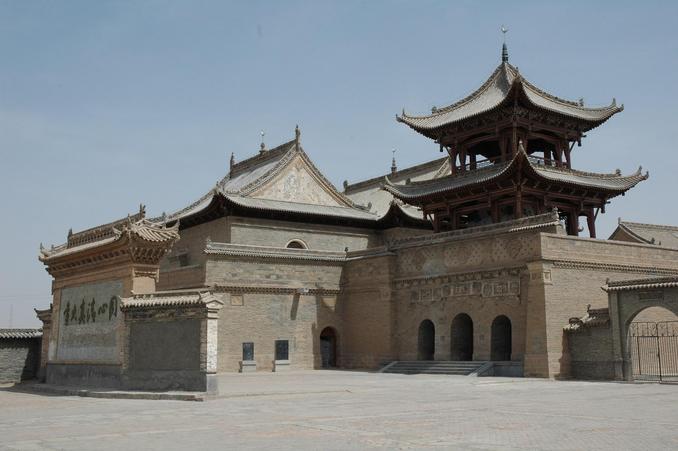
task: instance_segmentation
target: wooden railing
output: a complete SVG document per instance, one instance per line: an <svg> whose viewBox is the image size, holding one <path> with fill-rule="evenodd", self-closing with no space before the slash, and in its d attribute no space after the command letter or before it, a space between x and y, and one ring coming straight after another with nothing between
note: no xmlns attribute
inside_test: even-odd
<svg viewBox="0 0 678 451"><path fill-rule="evenodd" d="M491 166L502 162L501 158L499 155L498 157L494 157L476 161L475 163L471 162L464 165L456 165L454 168L454 172L459 173L459 172L476 170ZM528 159L534 164L544 166L566 168L567 166L565 162L559 162L553 159L546 159L529 154Z"/></svg>

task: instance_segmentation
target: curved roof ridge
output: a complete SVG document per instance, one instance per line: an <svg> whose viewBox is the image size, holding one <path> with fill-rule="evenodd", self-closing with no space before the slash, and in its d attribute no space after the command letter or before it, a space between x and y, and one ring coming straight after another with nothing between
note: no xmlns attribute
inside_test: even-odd
<svg viewBox="0 0 678 451"><path fill-rule="evenodd" d="M224 192L230 192L242 194L250 194L257 190L257 189L280 173L285 167L287 167L297 153L296 146L293 146L285 151L282 157L275 164L275 165L263 174L245 185L235 190L224 190Z"/></svg>
<svg viewBox="0 0 678 451"><path fill-rule="evenodd" d="M678 226L667 225L659 224L643 223L630 221L620 220L619 225L624 225L639 226L664 230L668 230L673 231L678 230Z"/></svg>
<svg viewBox="0 0 678 451"><path fill-rule="evenodd" d="M508 166L515 161L517 155L509 161L503 162L496 164L486 166L478 169L455 173L457 174L449 174L436 178L417 181L412 181L408 184L396 184L391 182L387 175L385 178L386 180L391 186L405 186L420 187L439 183L444 180L449 178L453 178L457 180L470 177L473 177L484 172L489 172L496 169L500 166Z"/></svg>
<svg viewBox="0 0 678 451"><path fill-rule="evenodd" d="M419 119L435 117L446 113L454 109L472 101L475 99L488 89L492 84L506 63L503 63L498 66L481 86L472 92L472 93L453 103L444 107L438 108L431 114L415 116L417 115L407 115L403 109L402 118L415 119Z"/></svg>
<svg viewBox="0 0 678 451"><path fill-rule="evenodd" d="M212 199L217 192L220 192L216 186L209 191L198 199L189 205L166 216L166 221L174 220L179 218L186 212L191 210L199 205L208 199ZM160 218L153 218L154 220Z"/></svg>
<svg viewBox="0 0 678 451"><path fill-rule="evenodd" d="M361 210L365 210L365 207L354 202L347 196L338 190L334 185L316 166L300 144L297 151L304 161L311 169L314 173L314 175L318 177L321 183L327 188L347 206L352 208L356 208Z"/></svg>
<svg viewBox="0 0 678 451"><path fill-rule="evenodd" d="M588 107L583 105L579 102L566 99L556 96L535 85L528 80L521 76L520 81L523 85L534 91L538 94L551 100L556 102L561 103L567 106L574 107L586 111L602 111L611 109L617 106L614 100L610 105L597 107Z"/></svg>
<svg viewBox="0 0 678 451"><path fill-rule="evenodd" d="M396 120L405 123L415 130L433 139L439 139L434 131L446 126L464 121L495 110L508 102L514 89L519 89L526 104L534 108L568 117L585 123L584 129L588 130L596 127L624 108L623 105L617 106L615 98L609 106L591 107L584 106L582 101L572 101L551 94L533 84L523 77L518 68L506 62L502 62L482 85L469 95L456 102L444 107L432 110L431 114L421 115L409 115L403 110L402 115L396 115Z"/></svg>
<svg viewBox="0 0 678 451"><path fill-rule="evenodd" d="M250 168L251 166L263 163L275 157L279 156L280 153L283 153L282 150L288 151L291 146L293 147L296 142L296 138L283 143L269 150L267 150L258 153L253 156L239 162L235 163L227 175L228 176L233 176Z"/></svg>
<svg viewBox="0 0 678 451"><path fill-rule="evenodd" d="M586 176L592 176L600 178L620 179L632 177L636 177L642 174L642 166L632 174L624 175L620 172L610 173L600 173L589 171L585 171L564 167L559 167L543 165L536 165L541 169L548 171L556 172L561 173L567 173L575 175Z"/></svg>

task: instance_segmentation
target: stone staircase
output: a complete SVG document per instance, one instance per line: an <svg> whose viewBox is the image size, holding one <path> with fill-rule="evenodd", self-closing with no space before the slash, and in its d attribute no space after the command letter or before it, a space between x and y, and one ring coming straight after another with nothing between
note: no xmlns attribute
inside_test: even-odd
<svg viewBox="0 0 678 451"><path fill-rule="evenodd" d="M488 363L484 361L395 361L385 366L380 372L387 373L412 374L428 374L451 375L461 375L468 376L475 372Z"/></svg>

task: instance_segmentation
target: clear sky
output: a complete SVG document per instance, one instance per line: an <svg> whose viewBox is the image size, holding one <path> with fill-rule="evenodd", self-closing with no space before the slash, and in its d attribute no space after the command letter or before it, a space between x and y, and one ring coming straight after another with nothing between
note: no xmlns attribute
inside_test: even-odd
<svg viewBox="0 0 678 451"><path fill-rule="evenodd" d="M32 310L49 306L51 279L37 258L39 245L64 243L69 227L78 230L121 218L144 202L150 215L181 208L207 191L226 173L231 152L240 160L257 152L262 128L269 148L294 137L294 124L301 126L303 146L322 171L337 185L389 172L392 147L400 168L440 157L437 146L393 119L403 109L419 114L454 101L478 87L500 62L501 24L507 24L510 59L530 81L558 96L575 100L583 97L587 105L608 104L614 96L626 109L599 129L592 130L573 154L573 166L584 170L631 173L641 165L650 171L650 179L614 201L598 220L599 235L608 236L619 218L654 223L678 224L676 201L678 113L678 1L581 2L321 1L54 1L4 0L0 2L0 244L0 327L29 327L39 325Z"/></svg>

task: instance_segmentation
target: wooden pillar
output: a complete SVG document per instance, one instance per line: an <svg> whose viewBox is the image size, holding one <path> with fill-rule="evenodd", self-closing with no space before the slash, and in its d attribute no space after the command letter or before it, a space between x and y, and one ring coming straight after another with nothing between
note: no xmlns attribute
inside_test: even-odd
<svg viewBox="0 0 678 451"><path fill-rule="evenodd" d="M514 218L517 219L522 218L523 214L522 190L522 185L519 184L517 187L516 194L515 210L514 214Z"/></svg>
<svg viewBox="0 0 678 451"><path fill-rule="evenodd" d="M561 167L562 165L562 150L560 146L560 144L556 144L555 151L556 161L556 165L557 167Z"/></svg>
<svg viewBox="0 0 678 451"><path fill-rule="evenodd" d="M491 200L490 203L490 208L492 220L493 223L497 223L500 222L499 213L499 206L497 201L495 200Z"/></svg>
<svg viewBox="0 0 678 451"><path fill-rule="evenodd" d="M459 220L458 215L456 211L452 210L451 225L452 223L452 230L455 230L459 228Z"/></svg>
<svg viewBox="0 0 678 451"><path fill-rule="evenodd" d="M450 152L451 170L451 174L454 175L457 173L457 155L458 153L456 148L453 148Z"/></svg>
<svg viewBox="0 0 678 451"><path fill-rule="evenodd" d="M576 209L571 209L569 212L569 217L570 235L577 236L579 235L579 217L578 213Z"/></svg>
<svg viewBox="0 0 678 451"><path fill-rule="evenodd" d="M470 164L470 168L471 170L475 170L477 167L476 153L469 153Z"/></svg>
<svg viewBox="0 0 678 451"><path fill-rule="evenodd" d="M564 150L566 162L566 167L569 169L571 169L571 151L568 145L567 146L567 142L565 142L565 152Z"/></svg>
<svg viewBox="0 0 678 451"><path fill-rule="evenodd" d="M506 154L506 136L502 135L499 140L500 151L501 155L500 161L503 162L507 161Z"/></svg>
<svg viewBox="0 0 678 451"><path fill-rule="evenodd" d="M433 224L434 229L434 233L439 233L440 231L440 217L438 213L434 213Z"/></svg>
<svg viewBox="0 0 678 451"><path fill-rule="evenodd" d="M592 238L596 238L595 222L595 218L594 214L593 209L589 209L586 214L587 218L587 223L589 231L590 237Z"/></svg>
<svg viewBox="0 0 678 451"><path fill-rule="evenodd" d="M461 146L460 149L459 153L460 167L461 172L464 172L466 169L466 158L467 152L465 146Z"/></svg>

